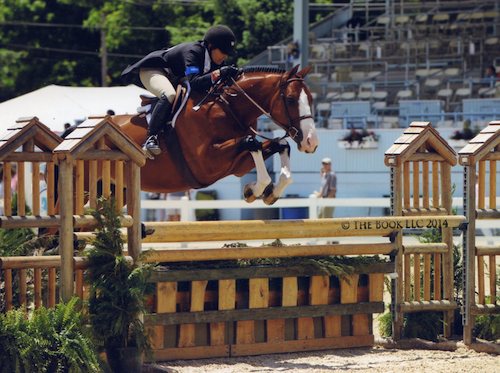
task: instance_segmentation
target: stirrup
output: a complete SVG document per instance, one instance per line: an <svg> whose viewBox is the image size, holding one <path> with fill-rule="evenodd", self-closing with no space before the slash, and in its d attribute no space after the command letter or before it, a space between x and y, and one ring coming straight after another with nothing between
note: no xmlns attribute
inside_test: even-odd
<svg viewBox="0 0 500 373"><path fill-rule="evenodd" d="M161 149L160 149L157 135L151 135L153 136L149 136L143 146L143 149L145 152L149 152L153 154L153 155L157 155L161 154Z"/></svg>

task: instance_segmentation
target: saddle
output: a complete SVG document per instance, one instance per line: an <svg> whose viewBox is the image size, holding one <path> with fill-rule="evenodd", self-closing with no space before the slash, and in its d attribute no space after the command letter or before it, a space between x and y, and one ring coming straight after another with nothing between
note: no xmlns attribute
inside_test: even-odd
<svg viewBox="0 0 500 373"><path fill-rule="evenodd" d="M176 91L176 95L172 107L172 111L174 114L172 117L172 127L176 126L175 125L175 121L180 112L185 105L189 96L190 90L190 86L184 83L182 83L177 86ZM141 115L145 116L147 121L149 122L150 116L153 110L159 99L155 96L146 94L140 94L141 106L137 108L137 112Z"/></svg>

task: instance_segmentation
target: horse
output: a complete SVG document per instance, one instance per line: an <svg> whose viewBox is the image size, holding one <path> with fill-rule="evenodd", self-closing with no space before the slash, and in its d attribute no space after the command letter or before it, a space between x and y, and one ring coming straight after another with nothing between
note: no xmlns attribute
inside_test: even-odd
<svg viewBox="0 0 500 373"><path fill-rule="evenodd" d="M243 67L238 77L215 88L206 95L194 91L188 95L175 115L168 143L164 138L160 139L161 154L152 159L148 159L141 170L141 189L149 192L165 193L206 187L229 175L243 176L255 168L257 175L256 181L244 187L243 196L248 203L260 197L269 205L279 199L287 185L292 182L290 167L290 147L285 138L290 137L296 144L299 151L313 154L319 144L312 112L312 95L304 79L311 68L305 68L299 71L297 66L288 71L272 67ZM139 145L143 144L147 135L147 122L144 114L111 116L111 120ZM263 142L256 139L261 136L257 131L257 118L264 114L285 131L285 136L273 139L262 136ZM281 156L281 170L277 182L273 183L266 169L264 160L277 153Z"/></svg>

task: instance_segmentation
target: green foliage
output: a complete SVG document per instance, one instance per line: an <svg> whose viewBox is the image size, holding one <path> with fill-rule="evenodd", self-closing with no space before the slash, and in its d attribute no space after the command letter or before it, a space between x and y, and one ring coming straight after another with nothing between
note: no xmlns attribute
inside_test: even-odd
<svg viewBox="0 0 500 373"><path fill-rule="evenodd" d="M377 256L359 256L355 257L341 256L311 256L309 257L271 258L244 259L232 260L204 261L199 261L175 263L168 263L165 266L172 270L179 270L196 268L199 269L241 268L252 267L263 267L267 266L272 267L286 267L299 266L306 269L312 273L324 273L322 274L344 278L353 273L356 268L376 263L386 262ZM236 243L224 244L223 247L228 248L248 247L246 243L234 242ZM262 245L279 247L286 246L281 240L277 239L269 244Z"/></svg>
<svg viewBox="0 0 500 373"><path fill-rule="evenodd" d="M6 229L0 228L0 256L20 256L30 254L32 254L31 247L26 244L35 237L34 231L28 228ZM17 193L14 193L12 197L11 207L13 216L17 215ZM28 206L26 206L26 215L31 215L31 212Z"/></svg>
<svg viewBox="0 0 500 373"><path fill-rule="evenodd" d="M476 317L473 334L478 338L495 341L500 339L500 315L496 314L497 315L481 315Z"/></svg>
<svg viewBox="0 0 500 373"><path fill-rule="evenodd" d="M437 341L440 334L442 334L443 326L442 312L416 312L414 313L408 313L404 315L403 330L403 337L410 338L420 338L433 341Z"/></svg>
<svg viewBox="0 0 500 373"><path fill-rule="evenodd" d="M119 215L116 211L114 199L107 200L101 199L98 204L98 209L92 212L98 223L97 234L92 243L93 247L87 251L88 262L87 279L90 286L89 307L89 315L94 335L100 346L108 349L135 346L142 350L148 351L149 347L143 324L139 319L140 312L144 312L144 298L150 287L147 281L148 277L151 272L149 266L137 264L130 261L123 255L123 242L120 235L120 226Z"/></svg>
<svg viewBox="0 0 500 373"><path fill-rule="evenodd" d="M417 312L413 313L404 313L402 336L406 338L420 338L433 341L437 341L440 334L442 333L443 327L442 312ZM379 331L382 337L392 337L392 314L388 312L379 317Z"/></svg>
<svg viewBox="0 0 500 373"><path fill-rule="evenodd" d="M27 228L9 229L0 229L0 256L20 256L25 255L29 253L29 247L26 245L28 241L34 238L34 233L31 229Z"/></svg>
<svg viewBox="0 0 500 373"><path fill-rule="evenodd" d="M386 312L378 317L379 325L379 332L381 336L387 338L391 336L392 336L392 315L390 312Z"/></svg>
<svg viewBox="0 0 500 373"><path fill-rule="evenodd" d="M21 372L25 372L26 363L25 352L31 342L31 338L28 331L28 321L26 317L26 313L20 310L13 310L4 314L0 314L0 373Z"/></svg>
<svg viewBox="0 0 500 373"><path fill-rule="evenodd" d="M35 310L29 319L25 312L18 310L10 311L4 315L0 315L0 372L100 372L99 360L91 339L84 326L82 313L79 309L79 298L73 298L66 304L60 303L53 309L42 308Z"/></svg>
<svg viewBox="0 0 500 373"><path fill-rule="evenodd" d="M0 0L0 102L50 84L89 86L101 85L101 31L104 31L108 56L108 83L112 85L122 84L120 74L125 67L151 51L171 46L181 42L201 39L208 27L217 23L225 23L234 30L238 40L238 60L227 61L241 65L265 50L268 45L274 44L292 35L293 27L293 7L288 0L220 0L183 3L174 1L154 0L146 1L96 0L38 0L34 1ZM311 21L318 20L319 14L312 10L310 16ZM310 3L325 2L324 0L314 0Z"/></svg>

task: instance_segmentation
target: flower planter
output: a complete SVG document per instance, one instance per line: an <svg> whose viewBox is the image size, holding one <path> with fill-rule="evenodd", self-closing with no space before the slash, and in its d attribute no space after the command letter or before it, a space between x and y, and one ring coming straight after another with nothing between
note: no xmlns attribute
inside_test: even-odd
<svg viewBox="0 0 500 373"><path fill-rule="evenodd" d="M145 326L154 331L152 343L154 358L159 361L166 360L200 358L220 356L240 356L284 352L368 346L373 345L372 314L384 312L383 296L384 274L394 271L394 263L373 263L356 267L353 273L342 279L326 274L318 269L305 266L224 268L161 271L155 274L151 280L157 283L156 312L144 316Z"/></svg>

